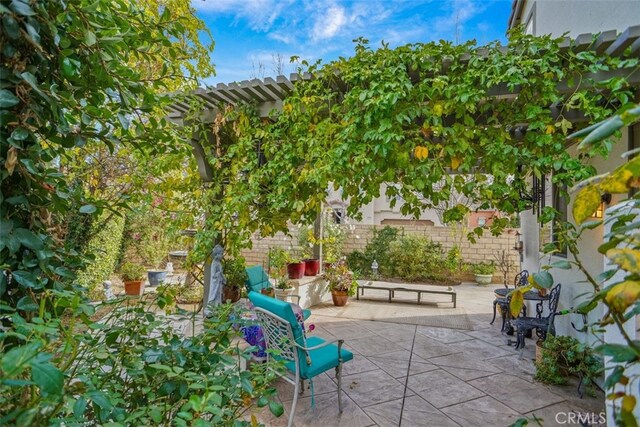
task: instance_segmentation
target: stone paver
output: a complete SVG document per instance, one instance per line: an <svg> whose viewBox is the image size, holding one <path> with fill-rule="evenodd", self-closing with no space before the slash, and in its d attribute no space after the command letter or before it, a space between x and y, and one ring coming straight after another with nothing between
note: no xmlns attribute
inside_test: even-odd
<svg viewBox="0 0 640 427"><path fill-rule="evenodd" d="M514 339L500 334L500 322L490 325L494 287L481 288L473 285L458 286L458 304L466 313L473 330L466 330L398 323L387 321L358 320L326 315L326 310L308 320L317 327L312 334L330 339L339 338L346 340L344 347L354 352L354 360L344 365L342 386L344 413L338 414L337 387L333 370L314 380L315 408L311 406L311 393L308 387L298 401L294 422L294 426L348 427L389 426L507 426L521 417L542 417L546 426L558 425L554 417L560 412L599 413L604 407L604 397L577 399L574 385L563 387L552 387L533 381L535 342L528 340L522 359L519 352L507 345L507 339ZM284 415L277 419L263 409L247 412L256 414L266 425L277 427L286 425L293 397L293 386L283 381L278 381L275 386L286 410ZM447 310L425 306L423 310ZM379 302L383 310L389 303ZM341 313L348 313L348 304ZM376 304L369 304L375 310Z"/></svg>

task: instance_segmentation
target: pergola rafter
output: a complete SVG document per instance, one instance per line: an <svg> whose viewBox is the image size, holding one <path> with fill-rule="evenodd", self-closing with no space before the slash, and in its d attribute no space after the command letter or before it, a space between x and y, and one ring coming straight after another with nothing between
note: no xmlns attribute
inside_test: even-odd
<svg viewBox="0 0 640 427"><path fill-rule="evenodd" d="M293 91L295 82L301 80L308 80L313 77L308 72L303 75L292 73L288 78L281 75L275 79L268 77L263 80L256 79L226 84L220 83L213 87L198 89L186 97L200 97L205 103L204 119L212 118L221 104L235 105L239 103L252 103L256 105L261 116L266 118L272 110L281 108L283 100ZM597 34L592 33L582 34L573 39L567 37L560 44L561 52L570 50L576 53L592 50L595 54L615 57L640 58L640 25L628 28L619 35L614 29ZM505 84L499 84L487 90L488 96L505 99L517 97L521 90L518 86L511 89ZM188 109L187 100L174 102L168 110L169 118L180 121ZM621 77L624 73L619 70L614 71L593 73L583 76L583 80L603 81L615 77ZM559 93L570 93L576 86L566 81L558 82ZM640 84L640 72L629 76L625 75L630 84ZM480 48L474 53L481 57L488 57L489 49ZM441 73L445 74L453 59L444 61ZM472 54L464 54L459 60L464 64L472 58ZM409 73L414 83L420 79L418 73L410 70ZM336 84L340 90L346 90L338 76ZM510 47L504 46L499 49L506 53ZM573 120L581 120L578 114Z"/></svg>

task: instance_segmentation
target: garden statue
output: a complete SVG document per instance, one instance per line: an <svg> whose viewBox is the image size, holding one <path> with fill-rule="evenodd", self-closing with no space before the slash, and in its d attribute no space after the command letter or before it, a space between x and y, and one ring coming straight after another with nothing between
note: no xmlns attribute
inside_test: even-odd
<svg viewBox="0 0 640 427"><path fill-rule="evenodd" d="M218 305L222 302L222 291L226 281L224 276L221 262L224 250L222 246L216 245L212 251L212 257L210 277L209 286L209 290L206 301L204 301L205 305L205 316L210 315L209 304Z"/></svg>

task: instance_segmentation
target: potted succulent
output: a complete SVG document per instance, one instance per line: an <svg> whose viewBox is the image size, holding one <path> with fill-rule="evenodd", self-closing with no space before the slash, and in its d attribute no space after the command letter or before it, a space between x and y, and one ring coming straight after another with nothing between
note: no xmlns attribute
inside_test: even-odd
<svg viewBox="0 0 640 427"><path fill-rule="evenodd" d="M344 306L348 301L349 296L354 296L357 290L358 285L354 277L353 272L349 270L344 260L340 260L330 266L324 272L323 277L328 283L328 288L331 293L333 302L335 306Z"/></svg>
<svg viewBox="0 0 640 427"><path fill-rule="evenodd" d="M303 260L298 250L290 247L287 258L287 271L289 279L299 279L304 277L305 271L305 263L301 261Z"/></svg>
<svg viewBox="0 0 640 427"><path fill-rule="evenodd" d="M314 231L311 227L307 227L300 230L299 237L299 245L301 248L303 261L305 265L305 276L315 276L319 273L320 267L320 260L314 257L313 249L315 245L322 243L322 240L315 237Z"/></svg>
<svg viewBox="0 0 640 427"><path fill-rule="evenodd" d="M120 274L123 281L124 282L125 294L130 295L142 295L144 288L144 277L146 270L143 266L134 263L126 262L120 267Z"/></svg>
<svg viewBox="0 0 640 427"><path fill-rule="evenodd" d="M247 278L245 260L241 257L237 257L237 258L223 259L222 263L224 275L226 279L226 282L223 288L223 301L230 301L233 303L238 301L241 296L241 292Z"/></svg>
<svg viewBox="0 0 640 427"><path fill-rule="evenodd" d="M492 282L493 276L496 270L496 265L492 262L491 263L481 262L473 266L473 271L475 275L475 281L480 285L488 285Z"/></svg>

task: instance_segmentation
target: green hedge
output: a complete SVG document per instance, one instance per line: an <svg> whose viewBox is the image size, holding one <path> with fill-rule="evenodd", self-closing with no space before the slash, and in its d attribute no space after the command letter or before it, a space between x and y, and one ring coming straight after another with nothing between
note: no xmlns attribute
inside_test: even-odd
<svg viewBox="0 0 640 427"><path fill-rule="evenodd" d="M78 283L88 288L89 292L89 296L93 299L100 299L102 296L102 282L108 279L115 269L121 247L124 227L124 217L113 215L105 223L105 219L112 213L107 212L95 223L92 238L88 241L84 255L93 256L94 260L88 263L87 268L83 271L79 272L77 278Z"/></svg>

